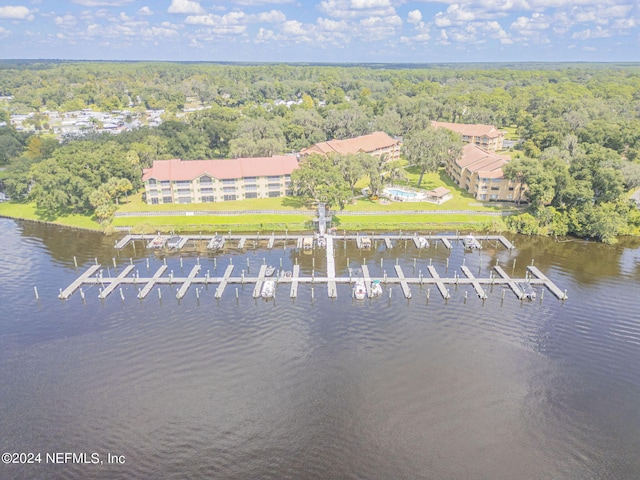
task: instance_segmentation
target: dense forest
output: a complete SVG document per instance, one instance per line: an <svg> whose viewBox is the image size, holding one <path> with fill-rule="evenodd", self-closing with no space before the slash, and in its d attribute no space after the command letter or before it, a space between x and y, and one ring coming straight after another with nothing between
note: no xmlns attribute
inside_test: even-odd
<svg viewBox="0 0 640 480"><path fill-rule="evenodd" d="M570 234L610 241L640 225L637 211L628 200L628 191L640 185L640 65L563 64L390 66L254 65L187 63L19 62L0 62L0 122L9 120L10 115L34 112L34 132L22 133L8 126L0 128L0 164L7 164L4 183L11 198L30 198L46 214L57 215L67 211L96 212L107 219L121 193L140 187L140 171L155 159L172 158L194 159L268 155L296 151L321 140L346 138L379 130L408 139L418 139L431 120L489 124L515 132L519 141L505 174L528 183L528 213L509 219L511 228L525 233ZM164 109L163 122L158 128L140 128L117 135L95 135L59 142L47 130L49 112L69 112L83 109L98 111ZM414 149L406 157L435 169L437 162ZM365 173L376 167L362 164Z"/></svg>

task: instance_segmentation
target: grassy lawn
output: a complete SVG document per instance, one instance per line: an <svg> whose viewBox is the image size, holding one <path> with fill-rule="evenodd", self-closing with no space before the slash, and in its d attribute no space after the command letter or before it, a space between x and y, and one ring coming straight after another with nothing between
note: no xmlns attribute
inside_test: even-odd
<svg viewBox="0 0 640 480"><path fill-rule="evenodd" d="M143 233L161 231L191 232L242 231L262 231L266 232L287 230L292 231L308 230L312 228L310 224L311 217L307 215L248 215L208 217L210 216L164 216L142 217L119 217L114 219L112 226L131 226Z"/></svg>
<svg viewBox="0 0 640 480"><path fill-rule="evenodd" d="M461 190L448 176L443 169L432 173L425 173L420 188L417 187L419 176L419 171L417 167L410 167L406 168L407 181L397 183L414 189L428 191L441 186L448 188L454 197L441 205L428 202L391 202L383 205L379 199L375 201L368 199L357 200L355 204L349 205L344 210L353 211L392 211L415 210L468 210L482 212L493 212L513 209L513 207L495 203L487 204L482 204L470 194Z"/></svg>
<svg viewBox="0 0 640 480"><path fill-rule="evenodd" d="M119 205L118 212L144 212L167 211L218 211L241 210L300 210L302 214L307 210L314 210L300 199L287 197L260 199L254 199L196 204L175 204L149 205L142 201L142 191L129 196L128 201Z"/></svg>
<svg viewBox="0 0 640 480"><path fill-rule="evenodd" d="M16 218L39 221L44 221L56 224L74 227L96 230L101 230L100 224L91 217L87 215L71 214L54 218L47 218L38 213L34 203L4 202L0 204L0 215Z"/></svg>

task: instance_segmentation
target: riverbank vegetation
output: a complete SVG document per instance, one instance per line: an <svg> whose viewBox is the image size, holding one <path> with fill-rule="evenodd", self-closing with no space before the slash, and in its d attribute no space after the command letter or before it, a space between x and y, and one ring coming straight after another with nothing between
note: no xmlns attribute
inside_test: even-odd
<svg viewBox="0 0 640 480"><path fill-rule="evenodd" d="M117 224L114 213L129 208L121 203L140 186L140 171L157 159L197 159L268 155L291 152L331 138L343 139L379 130L406 138L405 155L411 166L394 166L385 180L425 189L429 173L439 162L428 150L423 133L431 120L490 124L508 130L510 139L517 140L506 175L528 182L528 211L507 221L509 228L524 233L564 235L569 234L612 242L616 235L637 233L640 229L640 215L626 199L626 193L640 184L640 66L584 64L466 65L436 65L414 68L392 66L236 65L156 63L28 62L0 62L0 120L9 121L9 115L34 113L24 123L30 132L0 126L0 157L6 194L15 200L33 202L32 214L42 221L83 217L106 228ZM162 124L113 135L89 133L80 138L64 137L61 143L52 135L53 116L85 109L97 111L163 109ZM338 176L327 171L324 192L306 178L307 187L297 191L306 197L331 196L337 208L358 209L353 203L363 177L369 187L379 191L380 165L371 165L362 172L341 164ZM443 208L473 210L461 200L465 194L450 182L447 187L459 194ZM370 208L407 208L405 204L375 205Z"/></svg>

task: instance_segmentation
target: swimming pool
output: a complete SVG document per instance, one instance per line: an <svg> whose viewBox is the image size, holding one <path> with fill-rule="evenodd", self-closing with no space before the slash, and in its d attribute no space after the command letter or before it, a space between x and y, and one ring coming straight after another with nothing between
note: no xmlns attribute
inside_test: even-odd
<svg viewBox="0 0 640 480"><path fill-rule="evenodd" d="M403 198L410 199L414 199L418 197L416 193L399 189L397 188L385 188L384 193L390 196L402 197Z"/></svg>

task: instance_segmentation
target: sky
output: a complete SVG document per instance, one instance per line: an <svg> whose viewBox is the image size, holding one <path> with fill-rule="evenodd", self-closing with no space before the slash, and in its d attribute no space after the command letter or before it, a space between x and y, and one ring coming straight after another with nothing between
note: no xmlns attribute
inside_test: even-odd
<svg viewBox="0 0 640 480"><path fill-rule="evenodd" d="M563 61L640 62L640 0L277 0L0 0L0 59L147 60L192 61L371 63L515 62L558 62Z"/></svg>

